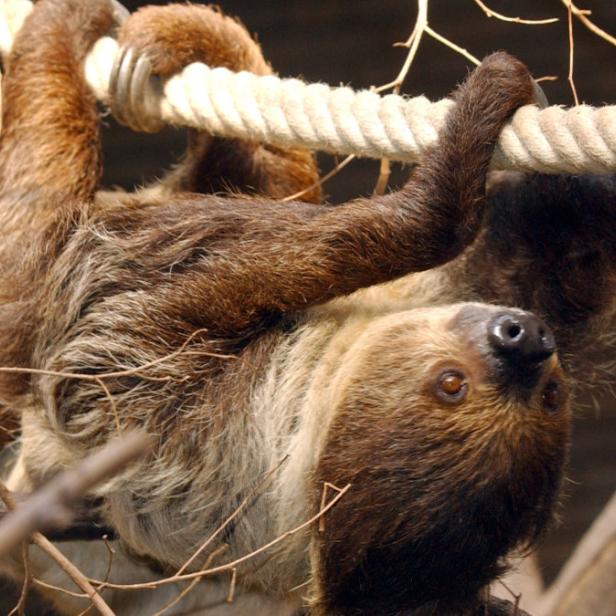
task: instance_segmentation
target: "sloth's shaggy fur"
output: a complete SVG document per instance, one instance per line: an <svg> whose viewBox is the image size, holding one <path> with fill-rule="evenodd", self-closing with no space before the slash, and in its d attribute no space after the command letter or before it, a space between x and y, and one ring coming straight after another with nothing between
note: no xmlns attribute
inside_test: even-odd
<svg viewBox="0 0 616 616"><path fill-rule="evenodd" d="M143 425L157 440L152 456L97 489L102 515L116 530L127 552L116 557L114 581L152 580L180 564L270 471L270 481L226 532L224 560L233 560L292 528L318 510L324 481L352 487L325 519L324 527L297 534L239 568L237 602L224 604L226 579L204 582L175 609L209 609L206 614L292 614L307 596L307 610L316 615L466 614L475 611L482 588L497 575L508 551L533 542L548 522L558 491L568 435L567 375L610 315L614 260L613 187L610 179L499 177L486 200L486 173L497 134L516 108L533 100L533 88L525 66L503 53L490 55L454 94L458 103L434 149L400 192L332 207L274 200L314 183L317 171L309 154L194 135L185 161L158 186L132 195L96 194L100 165L97 113L81 74L81 62L91 43L113 25L108 0L40 0L17 38L6 67L0 161L1 268L0 364L97 375L170 357L144 371L106 380L122 429ZM21 451L9 482L14 489L31 489L116 434L116 419L108 398L96 383L52 375L2 374L0 399L22 421ZM119 29L122 43L152 58L155 72L164 76L195 59L263 73L270 70L257 47L238 24L204 7L172 6L140 10ZM554 354L533 375L504 374L486 340L486 324L504 305L536 311L554 328L565 358L565 371ZM118 614L147 614L172 598L177 586L138 594L104 591ZM75 544L66 548L90 575L105 575L102 546ZM466 395L453 403L435 391L445 369L464 375ZM32 564L37 576L57 582L55 569L36 553ZM57 608L72 614L79 600L49 591ZM560 387L560 399L547 409L543 397L547 383ZM224 187L254 196L225 198L210 194ZM19 562L4 563L17 576ZM504 613L494 602L490 614Z"/></svg>

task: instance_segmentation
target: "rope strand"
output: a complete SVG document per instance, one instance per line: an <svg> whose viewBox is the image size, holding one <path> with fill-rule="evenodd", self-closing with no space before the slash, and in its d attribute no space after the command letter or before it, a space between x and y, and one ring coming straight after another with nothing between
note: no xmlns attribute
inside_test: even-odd
<svg viewBox="0 0 616 616"><path fill-rule="evenodd" d="M234 73L224 68L212 68L196 62L166 81L159 92L152 90L157 99L151 110L163 123L198 128L219 136L259 141L285 147L300 147L337 153L417 163L427 150L436 144L439 130L454 102L444 99L433 103L424 97L407 98L395 95L382 96L370 91L355 91L346 87L330 87L324 84L308 84L296 79L281 79L275 76L257 76L246 72ZM518 110L501 134L492 162L492 168L527 171L585 173L604 173L616 170L616 106L592 107L583 105L569 109L553 106L541 110L534 106L526 106ZM85 72L87 81L100 101L108 101L110 76L119 49L115 40L105 36L95 44L86 60ZM4 0L0 4L0 51L8 53L14 37L32 6L30 0Z"/></svg>

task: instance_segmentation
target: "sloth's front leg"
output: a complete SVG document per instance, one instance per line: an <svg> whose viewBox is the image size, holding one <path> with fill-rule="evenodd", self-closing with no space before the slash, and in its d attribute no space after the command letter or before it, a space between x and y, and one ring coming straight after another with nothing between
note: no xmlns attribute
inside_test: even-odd
<svg viewBox="0 0 616 616"><path fill-rule="evenodd" d="M235 199L231 201L209 199L178 202L167 208L161 204L160 212L150 212L143 225L155 225L157 215L168 226L170 217L177 223L174 233L179 233L195 246L190 269L184 269L185 282L204 298L199 313L201 322L213 331L236 333L274 322L285 313L297 311L364 287L387 281L412 272L433 268L454 258L475 238L482 217L485 195L485 179L495 142L504 123L519 106L534 101L534 84L525 66L503 52L487 57L455 94L457 105L448 119L438 145L415 171L406 186L399 192L377 198L356 200L337 207L325 208L305 204L262 201ZM190 220L190 227L185 229L183 220ZM191 296L190 307L196 305Z"/></svg>
<svg viewBox="0 0 616 616"><path fill-rule="evenodd" d="M153 117L148 104L153 100L152 83L161 83L191 63L202 62L213 68L222 67L235 71L246 71L259 75L269 75L273 71L264 58L258 44L239 22L210 7L195 5L172 4L164 7L151 6L142 8L128 18L119 31L118 40L124 54L114 70L111 91L111 102L114 113L121 121L137 130L156 130L160 125ZM157 188L163 193L190 192L208 193L229 192L280 198L305 190L301 200L318 203L321 199L315 159L309 151L295 148L284 148L236 139L215 137L204 131L190 129L187 152L181 164L165 176Z"/></svg>

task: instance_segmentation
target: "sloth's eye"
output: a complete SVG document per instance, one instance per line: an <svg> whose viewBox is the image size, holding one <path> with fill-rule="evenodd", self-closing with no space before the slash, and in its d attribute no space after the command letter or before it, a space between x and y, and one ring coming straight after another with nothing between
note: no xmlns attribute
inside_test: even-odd
<svg viewBox="0 0 616 616"><path fill-rule="evenodd" d="M550 413L553 413L557 411L561 402L561 392L558 383L554 381L549 381L542 392L541 401L543 409Z"/></svg>
<svg viewBox="0 0 616 616"><path fill-rule="evenodd" d="M453 370L447 370L439 375L436 385L436 393L439 398L445 402L454 403L460 402L465 396L468 389L468 385L465 377L461 372Z"/></svg>

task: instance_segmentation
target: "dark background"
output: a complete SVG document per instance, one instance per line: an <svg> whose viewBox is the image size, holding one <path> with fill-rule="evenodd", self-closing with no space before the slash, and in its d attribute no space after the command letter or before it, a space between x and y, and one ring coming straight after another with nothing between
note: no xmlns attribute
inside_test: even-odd
<svg viewBox="0 0 616 616"><path fill-rule="evenodd" d="M249 30L257 35L266 56L280 75L363 88L388 82L396 77L407 50L392 47L393 42L406 40L414 23L416 9L414 0L224 0L218 3L226 13L239 16ZM488 6L507 15L529 18L560 17L557 24L534 26L506 23L487 17L472 0L430 0L430 26L479 58L495 50L504 49L522 59L536 76L557 75L558 81L541 83L551 104L571 105L573 100L567 80L568 60L567 12L559 0L488 0ZM607 395L596 407L585 401L577 406L572 457L561 523L543 543L541 550L542 567L547 578L552 577L574 547L575 543L616 487L616 403ZM156 135L139 135L108 120L104 135L106 164L105 185L128 188L153 179L181 154L184 142L183 132L167 129ZM587 31L579 22L575 20L575 79L580 100L593 105L616 102L616 48ZM463 79L469 67L467 60L425 35L420 49L402 91L410 95L424 94L433 100L445 96ZM371 192L378 175L378 161L356 161L324 187L329 200L336 201ZM593 9L592 20L616 36L616 2L612 0L579 0L580 7ZM396 186L405 179L406 170L396 165L390 186ZM322 172L329 170L334 163L331 157L319 156ZM128 9L133 10L146 2L125 2ZM35 606L31 614L40 614Z"/></svg>

